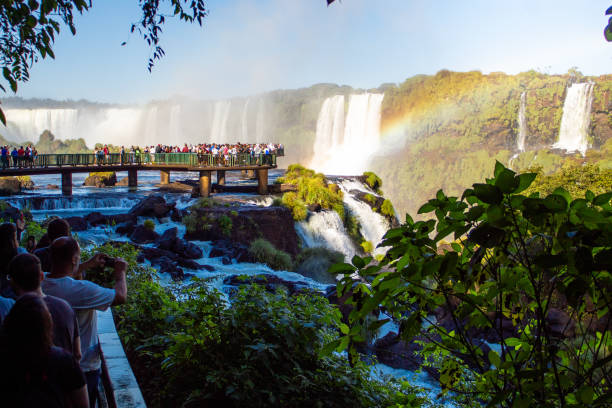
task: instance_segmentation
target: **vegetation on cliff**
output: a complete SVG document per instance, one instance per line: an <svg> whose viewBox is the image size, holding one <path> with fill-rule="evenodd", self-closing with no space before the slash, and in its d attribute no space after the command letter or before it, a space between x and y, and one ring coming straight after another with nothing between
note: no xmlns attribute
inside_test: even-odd
<svg viewBox="0 0 612 408"><path fill-rule="evenodd" d="M380 306L401 326L399 342L421 344L425 367L436 368L443 393L450 393L462 405L473 406L475 401L489 406L518 407L609 406L612 390L609 379L612 375L612 335L611 331L612 277L610 273L612 254L612 191L596 195L588 191L583 198L573 198L565 188L559 188L541 197L524 195L538 174L528 173L518 175L498 162L493 177L464 191L460 198L448 196L441 190L418 210L420 214L431 214L427 220L417 222L407 215L406 225L388 231L382 244L390 248L382 260L354 257L351 264L336 264L330 271L346 274L338 286L338 296L346 295L355 307L348 316L349 328L326 349L348 350L353 362L359 359L355 345L362 341L359 332L381 326L389 320L372 321L370 313ZM448 246L439 246L449 234L456 240ZM498 345L489 349L487 341Z"/></svg>

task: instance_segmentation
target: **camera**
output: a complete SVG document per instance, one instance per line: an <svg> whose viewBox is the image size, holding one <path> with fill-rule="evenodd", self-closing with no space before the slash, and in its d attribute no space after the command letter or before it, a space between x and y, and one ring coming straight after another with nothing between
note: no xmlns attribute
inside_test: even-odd
<svg viewBox="0 0 612 408"><path fill-rule="evenodd" d="M116 259L107 256L106 258L105 256L105 267L111 267L111 268L115 266Z"/></svg>

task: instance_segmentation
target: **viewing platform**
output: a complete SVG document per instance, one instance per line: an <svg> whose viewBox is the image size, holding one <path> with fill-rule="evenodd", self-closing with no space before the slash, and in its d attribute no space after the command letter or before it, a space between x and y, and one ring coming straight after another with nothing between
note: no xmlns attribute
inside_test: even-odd
<svg viewBox="0 0 612 408"><path fill-rule="evenodd" d="M217 172L217 185L225 185L226 171L243 171L252 172L258 180L257 193L262 194L268 194L268 170L276 168L277 156L284 156L283 152L272 154L238 154L225 157L221 155L186 153L148 153L144 154L130 153L113 153L101 157L94 154L40 154L33 158L20 158L16 167L11 156L8 162L1 163L0 177L52 174L61 174L62 194L67 195L72 195L72 174L88 172L107 172L128 171L128 187L137 188L138 184L138 170L144 170L149 171L156 170L160 171L161 184L169 184L171 171L187 172L199 172L199 185L200 196L207 197L211 194L212 185L211 180L212 172Z"/></svg>

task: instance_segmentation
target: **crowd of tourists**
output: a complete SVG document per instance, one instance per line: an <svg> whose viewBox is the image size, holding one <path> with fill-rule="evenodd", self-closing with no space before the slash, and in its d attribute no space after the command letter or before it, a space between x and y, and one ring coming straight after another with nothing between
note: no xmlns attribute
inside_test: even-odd
<svg viewBox="0 0 612 408"><path fill-rule="evenodd" d="M0 255L4 261L0 265L0 356L0 392L3 407L95 407L98 400L98 389L101 373L101 359L98 339L96 311L124 303L127 297L127 288L125 276L127 264L123 259L110 257L99 253L82 263L79 243L72 237L69 224L64 219L54 219L48 225L46 235L39 241L28 239L27 249L19 246L19 238L24 222L0 224ZM112 269L115 283L112 289L100 286L86 279L88 270L106 267Z"/></svg>
<svg viewBox="0 0 612 408"><path fill-rule="evenodd" d="M33 167L34 160L38 154L36 148L31 145L23 146L13 146L3 145L0 150L1 154L0 158L2 169L6 169L12 166L13 168L22 167Z"/></svg>

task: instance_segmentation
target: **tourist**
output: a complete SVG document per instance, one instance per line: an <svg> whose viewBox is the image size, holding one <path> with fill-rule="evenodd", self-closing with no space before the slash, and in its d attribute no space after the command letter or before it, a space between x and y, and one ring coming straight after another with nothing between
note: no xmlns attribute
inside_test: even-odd
<svg viewBox="0 0 612 408"><path fill-rule="evenodd" d="M76 312L79 325L82 355L80 364L86 378L90 403L91 406L95 406L101 366L97 328L97 317L96 310L106 310L108 307L125 303L127 296L126 274L127 264L124 260L107 258L102 261L113 265L114 289L104 288L92 282L83 279L80 263L80 249L77 241L69 237L60 237L51 244L51 252L52 266L51 271L42 282L42 288L44 293L59 297L67 301Z"/></svg>
<svg viewBox="0 0 612 408"><path fill-rule="evenodd" d="M53 324L48 308L41 297L35 294L26 294L17 300L3 323L0 341L0 359L2 363L0 371L0 393L2 400L2 406L23 408L28 407L62 407L85 408L89 406L85 379L77 361L68 353L52 344Z"/></svg>
<svg viewBox="0 0 612 408"><path fill-rule="evenodd" d="M44 272L50 272L51 268L50 244L56 239L60 237L71 237L71 230L70 225L65 219L57 218L49 222L46 235L40 240L37 248L34 252L41 262L41 267Z"/></svg>
<svg viewBox="0 0 612 408"><path fill-rule="evenodd" d="M5 223L0 225L0 258L2 261L0 264L0 295L11 298L16 299L16 295L10 286L8 280L8 273L7 266L10 260L18 254L28 252L23 248L19 247L18 234L17 226L12 223Z"/></svg>
<svg viewBox="0 0 612 408"><path fill-rule="evenodd" d="M15 169L18 165L18 152L16 148L17 147L13 147L11 154L13 161L13 166Z"/></svg>
<svg viewBox="0 0 612 408"><path fill-rule="evenodd" d="M12 259L8 266L8 272L11 286L19 298L26 293L34 294L43 298L52 317L53 323L53 344L72 354L77 361L81 359L80 341L77 321L75 312L66 301L53 296L45 295L41 288L41 282L44 278L39 259L35 255L29 254L19 254Z"/></svg>
<svg viewBox="0 0 612 408"><path fill-rule="evenodd" d="M28 253L33 253L36 249L37 244L35 236L31 235L30 235L27 237L26 246L25 250L26 249Z"/></svg>
<svg viewBox="0 0 612 408"><path fill-rule="evenodd" d="M4 170L10 166L9 161L9 150L7 145L3 146L1 150L1 154L2 170Z"/></svg>
<svg viewBox="0 0 612 408"><path fill-rule="evenodd" d="M15 300L13 299L0 296L0 324L3 324L2 323L10 311L15 302Z"/></svg>

